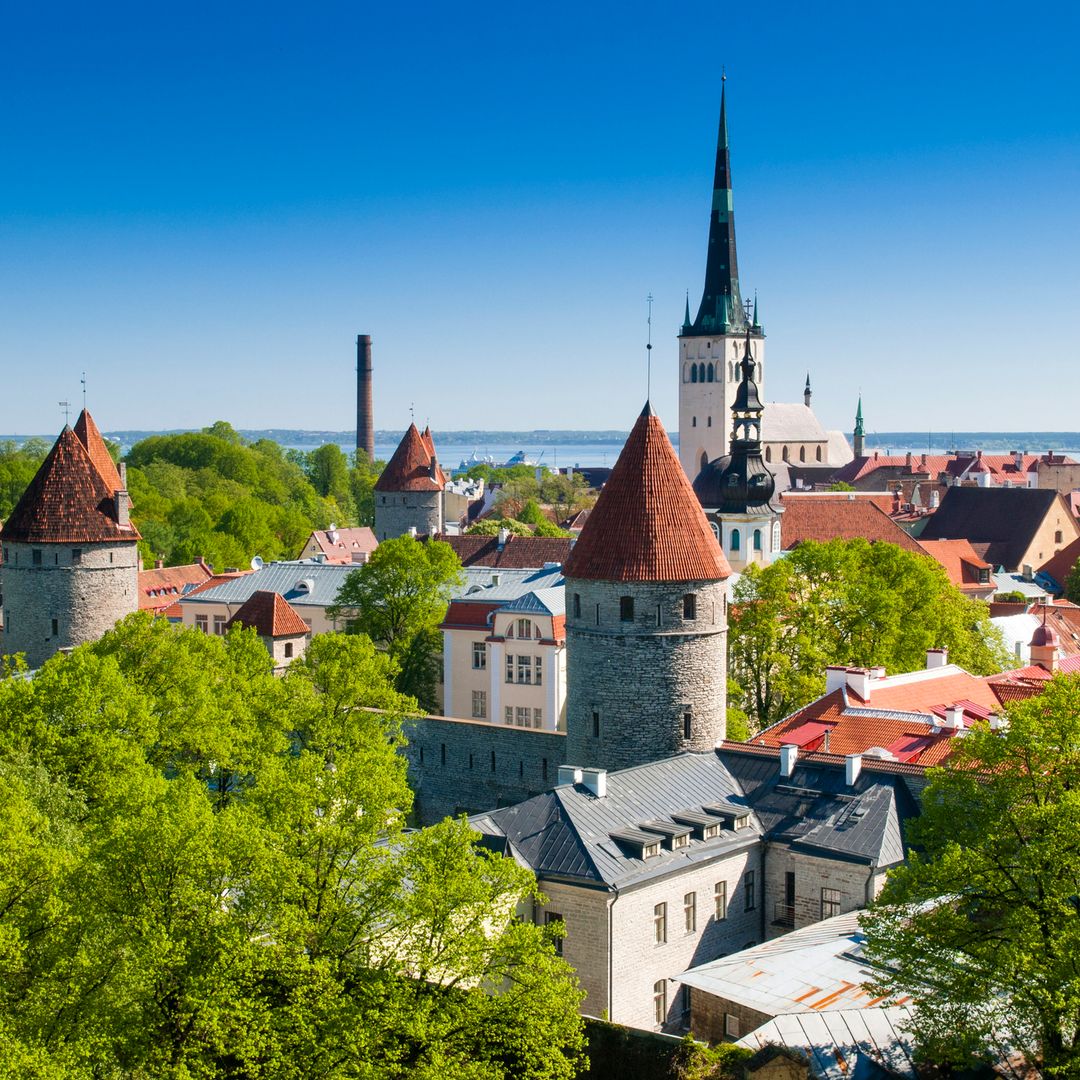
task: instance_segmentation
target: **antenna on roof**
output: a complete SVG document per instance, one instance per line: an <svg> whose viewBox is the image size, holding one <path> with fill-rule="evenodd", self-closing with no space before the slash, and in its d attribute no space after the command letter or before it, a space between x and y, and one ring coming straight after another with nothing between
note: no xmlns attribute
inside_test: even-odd
<svg viewBox="0 0 1080 1080"><path fill-rule="evenodd" d="M647 298L648 311L647 320L647 400L651 400L651 312L654 298L650 292Z"/></svg>
<svg viewBox="0 0 1080 1080"><path fill-rule="evenodd" d="M83 409L85 412L86 406L87 387L86 378L86 372L83 370L80 382L82 386Z"/></svg>
<svg viewBox="0 0 1080 1080"><path fill-rule="evenodd" d="M57 403L63 411L65 420L65 426L69 426L70 412L70 402L63 400Z"/></svg>

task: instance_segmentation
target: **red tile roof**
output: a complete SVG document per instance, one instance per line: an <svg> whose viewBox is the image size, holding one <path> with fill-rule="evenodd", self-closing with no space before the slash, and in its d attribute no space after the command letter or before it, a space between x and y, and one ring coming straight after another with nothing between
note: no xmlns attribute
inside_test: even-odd
<svg viewBox="0 0 1080 1080"><path fill-rule="evenodd" d="M994 588L994 581L992 574L987 582L979 584L980 571L992 572L994 568L990 563L979 557L968 540L919 540L920 547L945 569L952 584L962 591L969 592L985 592Z"/></svg>
<svg viewBox="0 0 1080 1080"><path fill-rule="evenodd" d="M927 475L934 478L944 475L954 480L960 480L972 473L987 474L992 484L1002 484L1007 481L1017 484L1026 484L1028 474L1035 471L1038 463L1047 455L1021 453L1018 468L1016 455L984 454L980 451L938 455L886 455L877 453L857 458L842 467L833 476L834 481L853 483L864 481L878 471L900 472L904 475ZM1054 454L1054 460L1074 464L1074 460Z"/></svg>
<svg viewBox="0 0 1080 1080"><path fill-rule="evenodd" d="M574 542L571 538L524 536L510 536L500 548L498 537L438 534L434 538L450 545L458 556L464 566L485 566L507 569L541 569L549 563L565 563Z"/></svg>
<svg viewBox="0 0 1080 1080"><path fill-rule="evenodd" d="M120 525L116 519L115 489L110 489L82 443L69 426L65 428L4 525L2 535L5 540L28 543L81 543L137 541L141 536L133 524Z"/></svg>
<svg viewBox="0 0 1080 1080"><path fill-rule="evenodd" d="M427 491L442 491L447 479L437 463L430 431L426 430L423 436L413 423L408 429L375 485L375 490L388 492Z"/></svg>
<svg viewBox="0 0 1080 1080"><path fill-rule="evenodd" d="M235 624L247 627L253 627L260 636L276 638L303 635L310 632L308 627L287 600L275 592L263 590L254 593L226 624L227 628Z"/></svg>
<svg viewBox="0 0 1080 1080"><path fill-rule="evenodd" d="M349 527L334 530L332 535L330 530L315 530L311 533L308 543L314 543L325 557L327 562L338 564L353 564L353 554L370 554L378 547L378 542L371 527Z"/></svg>
<svg viewBox="0 0 1080 1080"><path fill-rule="evenodd" d="M712 581L726 579L732 573L660 421L647 403L630 435L563 569L568 578L611 581Z"/></svg>
<svg viewBox="0 0 1080 1080"><path fill-rule="evenodd" d="M929 675L893 684L875 685L874 680L869 683L869 693L865 699L849 689L849 697L854 705L867 704L870 708L894 711L932 713L935 707L946 706L965 700L993 710L997 704L995 696L986 680L962 670L943 670L941 675Z"/></svg>
<svg viewBox="0 0 1080 1080"><path fill-rule="evenodd" d="M213 575L212 569L204 563L195 563L189 565L170 567L157 567L139 571L138 578L139 608L145 610L157 610L169 607L173 602L197 585L207 582Z"/></svg>
<svg viewBox="0 0 1080 1080"><path fill-rule="evenodd" d="M853 497L854 493L838 493L834 495L821 495L789 498L785 495L783 502L784 512L781 517L782 548L787 551L805 541L826 542L836 539L848 540L862 538L872 542L886 542L895 544L906 550L923 554L920 544L901 528L874 501Z"/></svg>
<svg viewBox="0 0 1080 1080"><path fill-rule="evenodd" d="M1056 553L1039 568L1040 572L1048 574L1063 590L1070 571L1080 558L1080 537Z"/></svg>
<svg viewBox="0 0 1080 1080"><path fill-rule="evenodd" d="M471 629L486 629L489 625L489 616L502 605L498 603L486 603L455 600L450 603L440 628Z"/></svg>
<svg viewBox="0 0 1080 1080"><path fill-rule="evenodd" d="M180 600L185 600L215 587L220 584L254 572L250 570L244 570L227 573L215 574L202 583L191 589L175 602L163 609L158 609L156 613L172 620L182 620L183 612Z"/></svg>
<svg viewBox="0 0 1080 1080"><path fill-rule="evenodd" d="M117 468L106 446L103 438L95 422L87 410L83 408L73 430L87 451L96 468L111 491L115 491L124 488Z"/></svg>

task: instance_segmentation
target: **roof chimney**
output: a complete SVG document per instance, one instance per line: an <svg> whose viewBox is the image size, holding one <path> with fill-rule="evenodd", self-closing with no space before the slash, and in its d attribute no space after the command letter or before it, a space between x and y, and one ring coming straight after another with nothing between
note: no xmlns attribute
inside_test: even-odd
<svg viewBox="0 0 1080 1080"><path fill-rule="evenodd" d="M831 665L826 668L826 684L825 693L831 693L845 686L847 682L847 670L846 666L840 665Z"/></svg>
<svg viewBox="0 0 1080 1080"><path fill-rule="evenodd" d="M497 537L497 545L500 550L505 546L509 539L510 533L508 529L504 527L499 529Z"/></svg>
<svg viewBox="0 0 1080 1080"><path fill-rule="evenodd" d="M866 702L870 697L870 684L873 676L869 670L861 668L848 668L846 672L846 681L849 688Z"/></svg>
<svg viewBox="0 0 1080 1080"><path fill-rule="evenodd" d="M581 783L583 778L583 771L581 768L569 765L560 765L558 769L558 786Z"/></svg>
<svg viewBox="0 0 1080 1080"><path fill-rule="evenodd" d="M130 510L131 502L127 489L120 489L115 494L115 512L117 524L121 526L126 526L130 525Z"/></svg>
<svg viewBox="0 0 1080 1080"><path fill-rule="evenodd" d="M930 506L931 510L936 510L940 503L940 496L937 487L931 490L930 499Z"/></svg>
<svg viewBox="0 0 1080 1080"><path fill-rule="evenodd" d="M580 769L580 782L598 798L605 798L607 791L607 771L603 769L591 768Z"/></svg>
<svg viewBox="0 0 1080 1080"><path fill-rule="evenodd" d="M798 753L798 746L794 744L785 744L780 747L780 768L781 776L788 779L792 776L796 762Z"/></svg>
<svg viewBox="0 0 1080 1080"><path fill-rule="evenodd" d="M907 451L905 459L905 469L909 474L912 470L912 465L913 457L910 451Z"/></svg>
<svg viewBox="0 0 1080 1080"><path fill-rule="evenodd" d="M854 786L861 773L862 767L862 754L850 754L845 756L845 784L849 787Z"/></svg>
<svg viewBox="0 0 1080 1080"><path fill-rule="evenodd" d="M964 710L963 705L955 704L946 709L944 726L950 729L958 731L965 729Z"/></svg>
<svg viewBox="0 0 1080 1080"><path fill-rule="evenodd" d="M948 662L948 648L932 648L927 650L926 655L926 661L925 665L926 669L934 669L944 667Z"/></svg>

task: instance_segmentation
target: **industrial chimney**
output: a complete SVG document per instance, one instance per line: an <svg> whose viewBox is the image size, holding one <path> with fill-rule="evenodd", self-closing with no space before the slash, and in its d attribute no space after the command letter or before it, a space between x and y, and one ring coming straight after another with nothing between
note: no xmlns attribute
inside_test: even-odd
<svg viewBox="0 0 1080 1080"><path fill-rule="evenodd" d="M357 335L357 402L356 449L365 451L370 461L374 461L374 431L372 393L372 368L371 335Z"/></svg>

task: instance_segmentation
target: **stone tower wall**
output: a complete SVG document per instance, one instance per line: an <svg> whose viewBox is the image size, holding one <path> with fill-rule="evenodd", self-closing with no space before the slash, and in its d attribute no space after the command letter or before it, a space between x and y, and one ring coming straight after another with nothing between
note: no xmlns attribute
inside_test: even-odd
<svg viewBox="0 0 1080 1080"><path fill-rule="evenodd" d="M415 528L418 534L429 535L443 530L443 494L438 491L404 492L376 492L375 521L375 535L379 542L409 533L409 528Z"/></svg>
<svg viewBox="0 0 1080 1080"><path fill-rule="evenodd" d="M3 542L4 560L0 570L0 587L4 609L4 630L1 647L4 654L25 653L28 665L35 669L60 649L100 639L117 621L138 608L138 563L136 542L81 544L34 544ZM34 565L34 551L40 552L40 564Z"/></svg>
<svg viewBox="0 0 1080 1080"><path fill-rule="evenodd" d="M723 582L645 583L613 583L567 579L567 764L613 770L639 765L686 751L709 751L726 735L726 651L727 629L726 588ZM622 622L620 597L634 598L634 621ZM696 618L684 619L684 595L695 593ZM685 712L690 711L690 738L685 737Z"/></svg>

